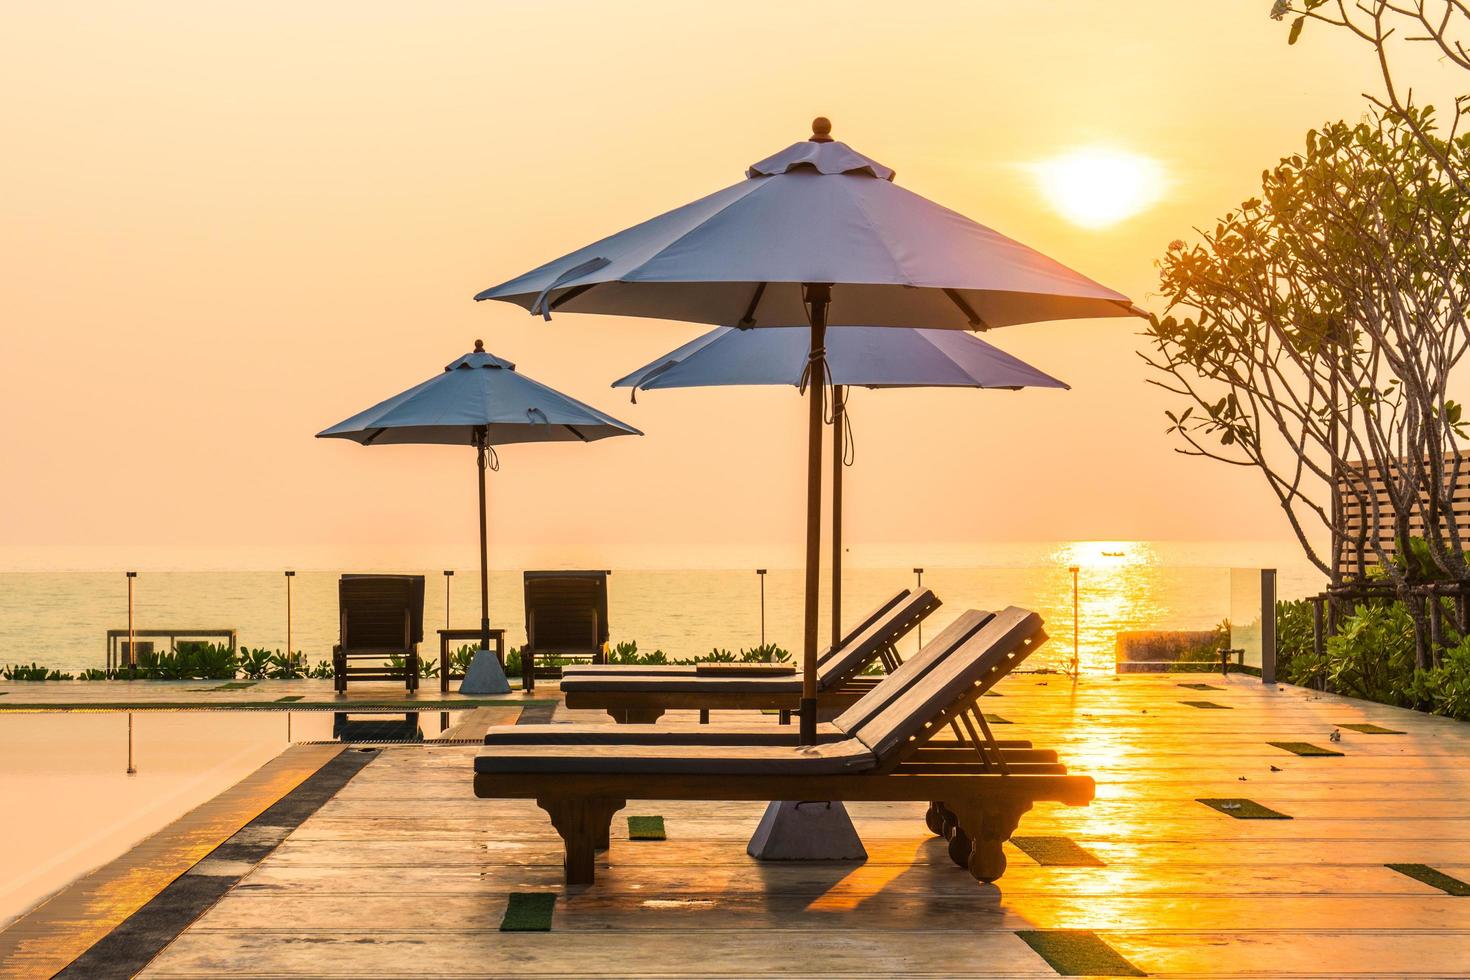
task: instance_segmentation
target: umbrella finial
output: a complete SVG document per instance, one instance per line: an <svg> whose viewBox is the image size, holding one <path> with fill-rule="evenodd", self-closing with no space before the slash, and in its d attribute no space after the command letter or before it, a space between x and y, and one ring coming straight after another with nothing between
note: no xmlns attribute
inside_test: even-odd
<svg viewBox="0 0 1470 980"><path fill-rule="evenodd" d="M484 353L484 348L483 341L477 338L474 343L474 353Z"/></svg>
<svg viewBox="0 0 1470 980"><path fill-rule="evenodd" d="M810 141L819 143L832 142L831 131L832 126L830 120L822 115L814 119L812 123L812 134Z"/></svg>

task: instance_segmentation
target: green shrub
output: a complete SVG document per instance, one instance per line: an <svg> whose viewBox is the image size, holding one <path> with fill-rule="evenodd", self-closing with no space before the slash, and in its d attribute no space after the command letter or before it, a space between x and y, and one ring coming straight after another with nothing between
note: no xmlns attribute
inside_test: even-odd
<svg viewBox="0 0 1470 980"><path fill-rule="evenodd" d="M1410 706L1414 701L1414 630L1412 621L1404 607L1397 603L1359 604L1340 624L1338 634L1327 638L1325 652L1319 656L1308 641L1306 651L1293 653L1287 679L1294 683L1396 706Z"/></svg>
<svg viewBox="0 0 1470 980"><path fill-rule="evenodd" d="M54 669L49 669L33 662L29 665L6 665L0 669L0 679L8 681L35 681L58 680L71 680L75 679L74 675Z"/></svg>
<svg viewBox="0 0 1470 980"><path fill-rule="evenodd" d="M1276 617L1277 671L1282 678L1293 676L1293 663L1300 657L1310 655L1314 648L1314 622L1313 605L1311 600L1277 601Z"/></svg>
<svg viewBox="0 0 1470 980"><path fill-rule="evenodd" d="M266 676L272 679L297 679L304 676L304 661L290 653L277 650L270 653L267 659L268 666Z"/></svg>
<svg viewBox="0 0 1470 980"><path fill-rule="evenodd" d="M785 663L791 659L790 652L772 643L768 643L763 645L748 649L741 649L740 654L742 662Z"/></svg>
<svg viewBox="0 0 1470 980"><path fill-rule="evenodd" d="M241 647L239 658L239 671L245 678L258 680L266 678L270 669L272 652L262 648L255 648Z"/></svg>

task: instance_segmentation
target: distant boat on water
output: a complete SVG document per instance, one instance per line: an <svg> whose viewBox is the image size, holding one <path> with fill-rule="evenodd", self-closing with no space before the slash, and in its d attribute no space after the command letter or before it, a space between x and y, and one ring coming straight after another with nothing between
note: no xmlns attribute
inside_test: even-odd
<svg viewBox="0 0 1470 980"><path fill-rule="evenodd" d="M1100 553L1105 557L1121 557L1125 556L1125 552L1121 551L1104 551Z"/></svg>

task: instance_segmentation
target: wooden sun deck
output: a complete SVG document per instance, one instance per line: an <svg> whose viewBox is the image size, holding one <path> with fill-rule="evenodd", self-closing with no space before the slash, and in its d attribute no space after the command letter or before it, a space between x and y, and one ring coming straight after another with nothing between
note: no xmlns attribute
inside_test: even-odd
<svg viewBox="0 0 1470 980"><path fill-rule="evenodd" d="M1388 862L1423 863L1470 882L1470 725L1287 687L1279 691L1246 677L1156 675L1085 679L1075 692L1067 678L1022 675L1007 679L982 707L1013 722L995 733L1056 749L1072 770L1097 779L1097 800L1087 809L1041 804L1023 819L1018 836L1067 836L1106 863L1100 867L1044 867L1008 844L1009 870L996 886L978 885L925 829L922 804L851 804L850 809L871 856L864 865L761 864L746 856L744 846L763 807L756 803L631 803L614 821L611 847L592 887L563 887L560 840L534 804L473 798L470 746L388 747L153 961L144 975L563 975L594 976L773 975L1056 976L1016 930L1089 929L1141 970L1153 975L1470 976L1470 897L1454 897L1385 867ZM552 933L498 932L510 892L556 893ZM1291 815L1291 820L1236 820L1195 800L1242 796ZM667 842L631 842L624 816L657 813L667 821ZM1343 751L1343 757L1303 758L1266 744L1294 740ZM1404 735L1368 735L1341 728L1341 743L1328 741L1338 725L1364 722L1404 731ZM555 720L601 720L593 713L558 709ZM754 714L715 714L715 724L750 723ZM1191 700L1210 700L1227 710L1188 706ZM1214 684L1221 690L1195 691L1178 684Z"/></svg>

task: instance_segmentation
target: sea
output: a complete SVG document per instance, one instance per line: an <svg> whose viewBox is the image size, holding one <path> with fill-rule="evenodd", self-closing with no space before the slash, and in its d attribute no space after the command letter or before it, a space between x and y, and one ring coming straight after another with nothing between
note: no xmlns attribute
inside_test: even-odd
<svg viewBox="0 0 1470 980"><path fill-rule="evenodd" d="M919 585L934 590L944 605L923 624L930 636L968 607L992 610L1015 604L1041 613L1051 640L1031 660L1031 667L1065 667L1075 655L1082 672L1113 673L1117 633L1129 630L1208 629L1240 613L1239 587L1232 593L1232 568L1239 583L1261 567L1277 568L1279 596L1290 599L1321 590L1322 579L1290 546L1269 542L1072 541L983 545L890 547L843 572L843 618L854 619L899 588ZM283 569L207 570L141 569L132 581L132 621L135 629L235 629L241 646L286 649L288 628L292 646L313 663L328 659L339 629L335 586L341 572L417 572L427 576L424 655L437 656L437 627L478 627L478 572L470 570L353 567L349 569L296 569L289 583ZM635 642L640 652L660 650L672 659L695 657L719 648L736 652L766 642L799 652L802 626L802 573L793 568L690 569L612 568L609 580L611 642ZM72 673L106 664L106 630L128 628L130 586L123 570L0 571L0 664L34 663ZM490 574L491 625L505 628L510 646L524 642L521 569L496 569ZM824 577L821 620L824 645L830 635L830 594ZM1071 566L1077 566L1075 606Z"/></svg>

